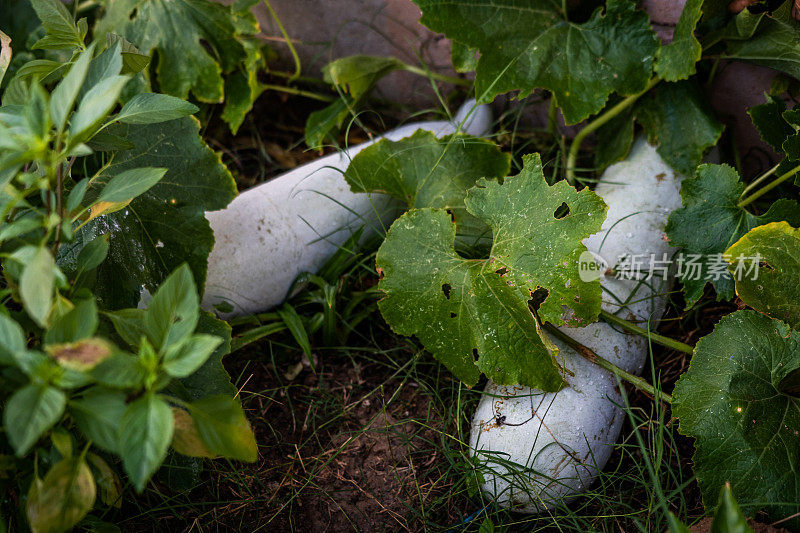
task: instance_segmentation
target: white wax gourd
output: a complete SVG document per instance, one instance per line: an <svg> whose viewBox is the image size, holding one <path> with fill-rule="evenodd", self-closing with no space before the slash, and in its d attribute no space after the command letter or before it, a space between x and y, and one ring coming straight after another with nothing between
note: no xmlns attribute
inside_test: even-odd
<svg viewBox="0 0 800 533"><path fill-rule="evenodd" d="M227 317L263 311L283 302L295 279L303 272L316 272L338 248L362 225L383 230L401 213L398 207L388 196L379 194L353 193L342 175L356 153L382 138L397 140L409 136L419 129L429 130L440 136L454 133L461 124L460 131L477 136L488 134L492 119L489 108L470 100L460 108L453 121L435 121L407 124L372 140L313 161L242 193L224 210L205 213L215 234L215 244L210 256L202 306L209 310L217 304L227 304L233 307L232 313L221 313Z"/></svg>
<svg viewBox="0 0 800 533"><path fill-rule="evenodd" d="M590 485L607 461L619 436L624 418L623 403L616 376L585 359L559 341L555 341L560 349L559 362L575 374L566 378L568 386L553 394L519 386L501 386L489 381L473 418L470 439L471 452L478 458L484 478L483 491L501 505L523 512L537 513L574 498ZM657 260L670 259L674 251L665 240L664 229L669 213L682 205L679 194L681 179L643 138L637 141L627 159L608 168L595 189L608 205L608 215L600 232L584 241L588 250L599 254L613 268L621 255L636 254L643 265L643 275L648 275L651 253ZM609 275L602 279L604 309L615 314L620 309L608 292L629 303L619 315L630 320L649 320L654 324L663 314L670 281L655 268L657 274L646 284ZM602 321L580 328L560 328L567 334L624 370L638 374L646 361L649 348L646 338L624 333Z"/></svg>

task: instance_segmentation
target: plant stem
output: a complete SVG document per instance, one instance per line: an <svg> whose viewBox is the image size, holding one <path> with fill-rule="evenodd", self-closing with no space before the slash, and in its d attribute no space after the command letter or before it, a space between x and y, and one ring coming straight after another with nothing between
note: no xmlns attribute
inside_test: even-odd
<svg viewBox="0 0 800 533"><path fill-rule="evenodd" d="M63 180L64 171L63 164L60 162L56 168L56 213L58 216L59 224L56 230L55 238L52 249L52 253L54 257L56 256L59 248L62 229L61 224L63 216L62 198Z"/></svg>
<svg viewBox="0 0 800 533"><path fill-rule="evenodd" d="M338 99L337 97L322 94L286 86L269 84L261 84L266 89L272 90L305 97L325 102L332 102Z"/></svg>
<svg viewBox="0 0 800 533"><path fill-rule="evenodd" d="M742 208L748 205L757 199L782 183L792 177L800 171L800 164L782 175L772 182L754 193L748 197L739 201L736 207Z"/></svg>
<svg viewBox="0 0 800 533"><path fill-rule="evenodd" d="M629 96L587 124L574 138L571 145L567 160L566 173L566 180L573 186L575 182L575 168L580 147L585 137L598 129L634 103L644 94L662 80L658 77L654 77L649 80L645 89L639 93Z"/></svg>
<svg viewBox="0 0 800 533"><path fill-rule="evenodd" d="M673 339L654 333L607 311L601 310L600 317L606 322L610 324L616 325L627 331L638 335L648 339L656 343L669 348L689 354L693 354L693 347L689 345Z"/></svg>
<svg viewBox="0 0 800 533"><path fill-rule="evenodd" d="M779 163L763 174L747 186L743 191L739 198L740 200L744 198L749 192L755 188L762 182L767 178L776 172L780 165Z"/></svg>
<svg viewBox="0 0 800 533"><path fill-rule="evenodd" d="M301 61L297 52L291 40L280 19L270 4L269 0L263 0L263 2L273 19L276 23L289 49L295 64L295 72L288 80L290 83L300 76L302 69Z"/></svg>
<svg viewBox="0 0 800 533"><path fill-rule="evenodd" d="M442 74L411 65L405 64L403 70L425 77L428 77L440 81L462 86L468 86L473 85L471 81L466 79Z"/></svg>
<svg viewBox="0 0 800 533"><path fill-rule="evenodd" d="M300 76L293 78L294 81L312 84L323 85L321 86L329 87L328 83L321 79L307 76ZM270 75L288 79L294 76L294 73L285 72L276 70L267 69L265 72Z"/></svg>
<svg viewBox="0 0 800 533"><path fill-rule="evenodd" d="M620 368L609 361L601 357L589 348L583 345L551 324L548 323L543 326L551 334L569 346L585 359L610 372L639 389L670 404L672 403L672 397L664 392L655 389L652 385L642 378L629 373Z"/></svg>

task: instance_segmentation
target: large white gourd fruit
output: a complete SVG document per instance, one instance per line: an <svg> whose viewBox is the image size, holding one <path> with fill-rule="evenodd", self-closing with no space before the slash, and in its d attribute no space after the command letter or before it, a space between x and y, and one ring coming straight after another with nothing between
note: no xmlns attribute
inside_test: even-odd
<svg viewBox="0 0 800 533"><path fill-rule="evenodd" d="M554 394L519 386L501 386L489 381L473 418L470 440L471 451L479 460L484 478L483 490L500 504L523 512L536 513L576 496L591 483L607 461L619 436L624 417L623 400L615 376L583 358L563 343L556 342L560 348L559 361L575 375L565 377L569 385ZM610 207L602 231L584 241L588 249L605 259L610 267L615 267L620 256L637 254L639 262L644 263L643 274L648 275L651 253L657 259L669 258L674 251L665 240L664 229L669 213L682 205L679 193L682 177L673 171L644 139L638 139L627 160L608 167L595 190ZM656 322L664 313L669 282L656 268L657 275L646 283L607 276L602 280L604 309L629 320ZM580 328L561 328L564 332L626 371L639 374L648 355L648 339L622 332L602 321ZM627 305L621 312L611 293Z"/></svg>
<svg viewBox="0 0 800 533"><path fill-rule="evenodd" d="M491 112L487 106L477 106L473 100L464 103L452 121L421 122L405 125L373 140L321 158L286 173L241 194L224 210L205 213L215 234L215 245L210 255L203 304L208 310L218 304L229 304L234 310L224 316L242 315L265 310L284 302L295 279L303 272L316 272L337 249L362 225L383 231L400 213L398 207L389 197L381 194L353 193L342 175L356 153L383 137L396 140L409 136L419 129L429 130L441 137L459 130L477 137L486 134L491 126Z"/></svg>

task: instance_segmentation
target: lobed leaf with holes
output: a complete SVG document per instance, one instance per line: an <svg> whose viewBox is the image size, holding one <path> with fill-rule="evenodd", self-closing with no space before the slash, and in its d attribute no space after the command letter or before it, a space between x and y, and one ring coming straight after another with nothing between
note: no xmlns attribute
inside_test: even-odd
<svg viewBox="0 0 800 533"><path fill-rule="evenodd" d="M577 191L563 181L549 187L544 178L538 153L524 157L524 166L518 175L506 178L503 184L482 179L468 192L465 202L467 211L492 228L493 241L488 260L466 260L455 251L456 226L445 209L412 209L393 224L377 254L376 263L381 276L379 288L387 296L378 303L381 313L396 332L415 336L461 380L470 385L476 384L481 372L500 384L523 384L550 391L559 389L564 383L560 369L554 358L556 350L539 328L539 322L527 305L536 291L547 293L537 309L538 319L556 324L581 325L595 320L600 310L601 296L599 282L583 283L578 274L578 256L586 250L581 241L601 228L606 209L603 200L587 189ZM568 209L565 215L561 213L564 203Z"/></svg>
<svg viewBox="0 0 800 533"><path fill-rule="evenodd" d="M510 157L492 142L463 134L456 134L439 138L429 131L419 130L410 137L397 141L383 139L358 153L347 168L345 178L354 192L379 192L387 194L404 203L409 209L426 207L445 208L452 214L457 230L458 245L474 248L489 237L489 231L485 224L468 212L464 203L467 191L480 178L497 179L507 175L510 169Z"/></svg>

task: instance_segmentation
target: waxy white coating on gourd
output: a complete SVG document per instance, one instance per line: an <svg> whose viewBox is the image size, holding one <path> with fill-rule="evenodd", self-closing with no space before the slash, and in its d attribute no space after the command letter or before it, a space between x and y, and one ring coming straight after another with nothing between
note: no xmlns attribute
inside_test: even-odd
<svg viewBox="0 0 800 533"><path fill-rule="evenodd" d="M561 342L555 341L560 348L559 361L575 375L565 377L569 385L554 394L519 386L501 386L489 381L473 418L470 440L471 452L479 458L484 479L483 490L500 504L523 512L536 513L576 496L591 483L607 461L618 438L624 418L623 401L615 376L583 358ZM682 205L679 193L682 177L674 172L644 139L638 139L627 159L608 168L595 189L609 207L601 232L585 240L588 250L599 254L613 268L621 255L644 254L644 274L648 272L650 254L661 260L664 253L670 259L674 250L666 242L664 230L669 213ZM580 328L561 328L568 334L614 364L631 373L640 373L648 355L648 342L645 338L624 333L602 321ZM652 288L633 280L619 280L610 275L602 280L604 309L617 314L619 308L607 291L630 303L619 315L630 320L650 320L654 325L664 312L669 281L663 282L657 277L652 278Z"/></svg>
<svg viewBox="0 0 800 533"><path fill-rule="evenodd" d="M440 137L455 132L462 122L461 131L478 137L487 133L491 124L491 112L487 106L476 106L474 101L467 101L451 121L421 122L405 125L373 140L321 158L286 173L241 194L224 210L205 213L215 233L215 244L210 256L203 305L207 310L217 304L226 303L233 306L233 312L224 315L233 316L263 311L283 302L295 279L303 272L316 272L338 248L361 226L385 229L400 212L396 203L387 196L380 194L353 193L342 175L356 153L383 137L396 141L409 136L419 129L430 130Z"/></svg>

